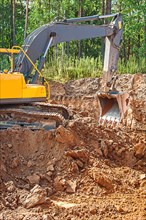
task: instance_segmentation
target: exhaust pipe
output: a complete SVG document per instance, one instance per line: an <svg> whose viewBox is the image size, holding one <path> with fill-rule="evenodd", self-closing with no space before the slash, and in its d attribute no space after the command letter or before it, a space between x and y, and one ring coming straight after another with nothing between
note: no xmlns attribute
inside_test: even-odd
<svg viewBox="0 0 146 220"><path fill-rule="evenodd" d="M123 118L128 106L129 100L129 94L127 93L115 93L109 92L111 93L97 93L98 101L99 99L100 111L100 117L99 121L115 122L120 123Z"/></svg>

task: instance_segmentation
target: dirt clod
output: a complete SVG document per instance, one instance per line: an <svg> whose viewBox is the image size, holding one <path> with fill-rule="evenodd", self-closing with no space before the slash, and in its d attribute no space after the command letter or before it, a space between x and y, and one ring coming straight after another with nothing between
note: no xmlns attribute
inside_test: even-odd
<svg viewBox="0 0 146 220"><path fill-rule="evenodd" d="M29 208L36 207L34 206L39 205L45 203L46 199L45 197L46 195L46 191L38 185L35 185L30 191L30 192L27 196L24 202L23 203L24 207Z"/></svg>

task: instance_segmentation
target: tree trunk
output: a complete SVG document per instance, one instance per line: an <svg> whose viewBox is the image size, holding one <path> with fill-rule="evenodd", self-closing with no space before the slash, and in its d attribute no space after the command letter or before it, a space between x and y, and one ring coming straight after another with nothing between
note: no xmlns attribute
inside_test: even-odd
<svg viewBox="0 0 146 220"><path fill-rule="evenodd" d="M69 46L69 42L66 42L66 48L68 59L70 57Z"/></svg>
<svg viewBox="0 0 146 220"><path fill-rule="evenodd" d="M131 42L129 37L128 39L128 46L127 55L127 59L129 59L131 51Z"/></svg>
<svg viewBox="0 0 146 220"><path fill-rule="evenodd" d="M69 0L67 6L67 10L65 10L65 12L64 17L67 18L68 18L68 17L70 13L70 1ZM66 52L69 59L70 56L70 42L66 42Z"/></svg>
<svg viewBox="0 0 146 220"><path fill-rule="evenodd" d="M111 0L106 0L106 14L111 14Z"/></svg>
<svg viewBox="0 0 146 220"><path fill-rule="evenodd" d="M79 6L78 17L79 17L83 16L84 12L83 13L83 8L84 0L79 0Z"/></svg>
<svg viewBox="0 0 146 220"><path fill-rule="evenodd" d="M57 61L58 57L58 44L56 44L54 48L55 48L55 58Z"/></svg>
<svg viewBox="0 0 146 220"><path fill-rule="evenodd" d="M78 17L82 17L83 15L83 5L84 1L83 0L79 0L79 4ZM82 53L81 48L81 41L78 41L78 58L80 59Z"/></svg>
<svg viewBox="0 0 146 220"><path fill-rule="evenodd" d="M105 39L106 38L102 37L101 42L101 54L102 62L104 62L104 57L105 43ZM102 0L102 15L106 14L105 13L105 0ZM103 19L104 25L105 23L105 19Z"/></svg>
<svg viewBox="0 0 146 220"><path fill-rule="evenodd" d="M65 46L64 48L65 44L63 41L62 46L62 55L61 62L62 60L61 65L63 70L64 63L64 59L65 51Z"/></svg>
<svg viewBox="0 0 146 220"><path fill-rule="evenodd" d="M126 46L125 36L123 36L123 52L124 64L126 64L127 59ZM122 54L121 55L122 57Z"/></svg>
<svg viewBox="0 0 146 220"><path fill-rule="evenodd" d="M26 0L26 10L25 19L25 23L24 36L24 40L25 40L27 36L28 22L28 12L29 0Z"/></svg>
<svg viewBox="0 0 146 220"><path fill-rule="evenodd" d="M12 30L13 36L12 41L12 45L16 45L16 0L12 0L12 11L13 9L12 14Z"/></svg>
<svg viewBox="0 0 146 220"><path fill-rule="evenodd" d="M2 19L1 26L2 24L1 35L1 45L0 46L3 47L4 47L4 32L5 34L4 27L4 19ZM2 0L2 5L1 3L2 7L2 12L1 10L2 14L2 18L4 18L4 0Z"/></svg>
<svg viewBox="0 0 146 220"><path fill-rule="evenodd" d="M143 17L145 17L144 20L145 20L144 25L144 50L145 48L144 52L145 62L146 65L146 16Z"/></svg>
<svg viewBox="0 0 146 220"><path fill-rule="evenodd" d="M102 0L102 15L106 14L105 13L105 0Z"/></svg>
<svg viewBox="0 0 146 220"><path fill-rule="evenodd" d="M140 46L141 48L141 42L140 44L141 38L140 34L138 34L138 40L137 44L138 50L139 51ZM140 54L138 52L138 61L140 57L139 56Z"/></svg>
<svg viewBox="0 0 146 220"><path fill-rule="evenodd" d="M49 0L49 23L51 20L51 15L50 17L51 11L51 0Z"/></svg>

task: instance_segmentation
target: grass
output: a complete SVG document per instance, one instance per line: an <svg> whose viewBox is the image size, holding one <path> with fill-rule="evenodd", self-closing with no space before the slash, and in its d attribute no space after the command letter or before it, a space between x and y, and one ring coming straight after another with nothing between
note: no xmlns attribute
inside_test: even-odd
<svg viewBox="0 0 146 220"><path fill-rule="evenodd" d="M57 80L66 81L70 79L76 79L90 77L99 77L102 73L102 62L100 58L100 57L96 59L88 57L79 59L69 58L65 57L63 60L60 58L58 58L58 59L46 64L45 68L44 69L44 75L47 79L51 80L49 79Z"/></svg>
<svg viewBox="0 0 146 220"><path fill-rule="evenodd" d="M129 61L128 59L125 65L124 62L122 59L119 60L118 71L120 74L128 73L132 74L137 73L146 73L146 60L145 58L141 58L138 62L135 57L136 56L130 56Z"/></svg>
<svg viewBox="0 0 146 220"><path fill-rule="evenodd" d="M64 58L59 57L58 59L53 59L45 64L45 68L42 71L46 79L50 80L54 80L64 82L71 79L77 79L91 77L98 77L102 75L102 71L103 67L102 60L100 56L96 58L90 57L84 57L79 59L77 58L64 56ZM146 73L146 62L145 58L140 58L138 62L135 56L131 56L128 61L124 64L124 60L120 59L118 65L118 73L120 74L131 73L129 74L140 73ZM0 56L0 68L1 70L10 68L8 64L9 62L8 57Z"/></svg>
<svg viewBox="0 0 146 220"><path fill-rule="evenodd" d="M64 82L71 79L77 79L91 77L98 77L102 75L102 70L103 66L102 62L101 57L95 58L88 57L84 57L79 59L77 58L75 59L71 57L70 58L66 57L64 57L64 59L59 58L55 60L53 60L45 65L45 67L43 71L45 77L49 80L55 80ZM146 59L142 58L137 62L136 58L131 56L129 60L128 60L125 65L124 60L120 59L119 61L118 68L118 73L120 74L124 74L128 73L132 74L137 73L146 73L146 69L145 60Z"/></svg>

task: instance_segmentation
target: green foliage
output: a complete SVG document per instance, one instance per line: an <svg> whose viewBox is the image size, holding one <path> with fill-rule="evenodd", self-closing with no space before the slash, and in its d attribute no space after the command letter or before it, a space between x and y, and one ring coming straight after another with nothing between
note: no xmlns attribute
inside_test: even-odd
<svg viewBox="0 0 146 220"><path fill-rule="evenodd" d="M9 70L10 68L10 61L8 56L3 54L0 54L0 71L3 71L5 69Z"/></svg>
<svg viewBox="0 0 146 220"><path fill-rule="evenodd" d="M84 57L79 59L75 59L72 57L68 58L67 55L62 61L61 57L56 60L54 60L46 65L43 72L45 77L48 79L60 80L67 81L67 80L76 78L77 79L85 77L97 77L101 75L102 71L102 62L100 57L96 58L88 57Z"/></svg>
<svg viewBox="0 0 146 220"><path fill-rule="evenodd" d="M68 58L67 55L63 60L59 57L58 59L50 61L50 62L46 64L44 69L43 72L44 76L49 80L56 80L64 82L65 81L72 79L77 79L89 77L100 77L102 74L103 64L100 55L98 58L88 57L84 57L80 59L75 59L72 57ZM118 72L119 74L132 73L130 74L139 73L145 73L145 58L142 58L137 64L136 57L132 56L131 56L127 62L125 64L123 59L119 59Z"/></svg>
<svg viewBox="0 0 146 220"><path fill-rule="evenodd" d="M136 73L146 73L145 58L141 58L138 63L138 61L137 61L135 56L130 56L129 61L128 59L126 63L124 63L124 59L120 59L119 62L118 67L118 71L120 74L129 73L133 74Z"/></svg>
<svg viewBox="0 0 146 220"><path fill-rule="evenodd" d="M1 0L0 3L0 47L10 48L13 44L13 40L12 37L13 33L12 14L12 1L10 0ZM15 30L16 28L16 44L18 45L22 45L23 43L24 30L25 16L25 6L22 2L24 1L17 1L16 6L16 11L15 15L16 25Z"/></svg>
<svg viewBox="0 0 146 220"><path fill-rule="evenodd" d="M49 78L61 79L62 78L66 80L68 79L86 77L92 77L100 75L102 71L101 50L102 52L101 39L97 38L98 39L90 39L79 42L70 42L68 48L66 44L64 44L64 54L62 51L62 45L58 45L58 50L54 56L55 49L51 48L44 71L46 76ZM124 23L124 32L123 41L120 53L119 73L125 73L146 72L145 60L146 50L146 15L145 17L146 7L145 0L112 0L112 13L118 12L122 12ZM28 29L27 34L31 33L33 30L46 23L52 22L56 17L56 20L60 20L65 17L67 18L78 17L82 10L82 16L86 16L98 14L102 15L102 0L92 0L94 1L86 0L82 1L68 0L30 0L29 3ZM12 0L0 0L0 47L11 47L13 44L12 6ZM23 45L25 19L25 1L17 0L16 3L16 15L15 13L16 21L16 45ZM2 58L0 56L0 67L6 65L7 67L7 61L6 57L2 62ZM92 23L96 25L101 24L103 21L93 21Z"/></svg>
<svg viewBox="0 0 146 220"><path fill-rule="evenodd" d="M145 0L136 0L138 1L132 0L115 0L113 6L113 12L115 11L119 11L122 13L124 22L124 32L122 50L121 57L124 58L125 56L125 60L129 59L132 54L132 56L134 55L137 61L138 61L140 57L144 57L145 55L146 46L144 42L145 41L146 29L146 17L145 13L146 11L146 7Z"/></svg>

